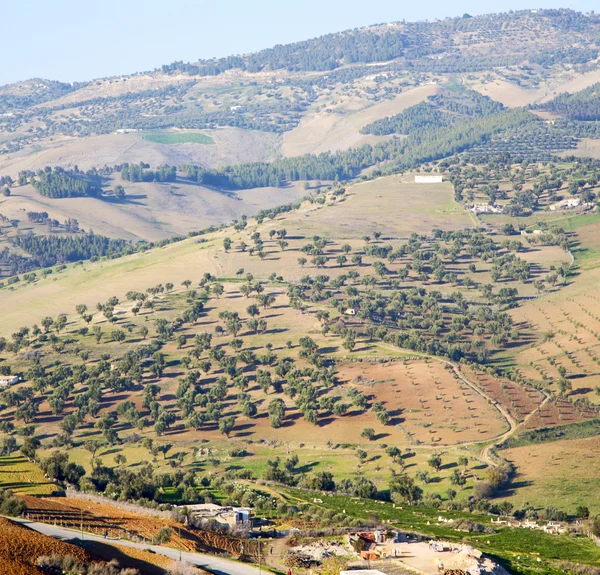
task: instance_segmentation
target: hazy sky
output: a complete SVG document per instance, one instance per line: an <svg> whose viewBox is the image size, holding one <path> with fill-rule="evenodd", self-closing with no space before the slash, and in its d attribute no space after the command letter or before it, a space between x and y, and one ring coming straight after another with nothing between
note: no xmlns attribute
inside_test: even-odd
<svg viewBox="0 0 600 575"><path fill-rule="evenodd" d="M452 0L213 0L209 2L204 0L2 0L3 48L0 63L0 84L36 77L66 81L83 80L153 69L176 60L188 61L248 52L359 26L397 20L417 20L461 15L466 12L472 15L526 8L552 8L565 7L583 11L599 10L598 0Z"/></svg>

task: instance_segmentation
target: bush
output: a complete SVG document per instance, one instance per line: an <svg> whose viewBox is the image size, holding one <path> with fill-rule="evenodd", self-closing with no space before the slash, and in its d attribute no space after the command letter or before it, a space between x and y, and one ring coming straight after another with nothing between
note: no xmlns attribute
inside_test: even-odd
<svg viewBox="0 0 600 575"><path fill-rule="evenodd" d="M25 509L25 505L23 501L13 495L11 491L7 490L0 489L0 514L4 515L13 516L17 516L22 515Z"/></svg>
<svg viewBox="0 0 600 575"><path fill-rule="evenodd" d="M153 539L153 544L163 544L169 542L173 533L172 528L168 527L161 527L155 535Z"/></svg>

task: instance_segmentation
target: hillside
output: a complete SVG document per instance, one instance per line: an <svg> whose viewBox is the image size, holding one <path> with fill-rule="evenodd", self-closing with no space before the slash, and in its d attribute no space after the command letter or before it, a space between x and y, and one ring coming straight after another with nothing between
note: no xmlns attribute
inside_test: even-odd
<svg viewBox="0 0 600 575"><path fill-rule="evenodd" d="M390 133L369 133L368 126L403 113L419 114L419 106L441 92L472 89L511 109L538 103L546 109L557 94L585 89L599 80L597 44L600 16L564 10L540 10L416 23L394 23L351 30L243 56L213 61L165 64L160 70L69 85L41 79L0 87L0 173L17 181L19 174L55 166L86 170L142 161L154 167L166 164L177 166L196 165L208 169L330 152L339 153L372 145L383 146L376 159L369 160L349 172L337 171L344 180L385 159L398 166L397 155L413 156L403 145L397 152L390 144ZM136 186L130 193L137 200L121 206L67 200L41 205L25 191L9 206L4 202L1 213L12 221L22 210L47 211L59 218L75 218L83 227L111 237L152 240L220 224L277 204L275 192L224 196L180 182L180 193L170 194L154 186ZM580 139L597 136L586 126L577 126L567 142L562 126L543 128L557 134L541 134L541 126L535 126L536 137L561 143L552 147L552 153L576 148L584 155L589 148ZM300 170L298 179L321 180L328 178ZM483 133L464 148L489 137L486 126L473 128ZM459 150L436 142L442 156ZM464 128L447 136L454 142L464 138ZM419 151L414 161L433 159ZM92 226L93 214L99 213L101 221Z"/></svg>
<svg viewBox="0 0 600 575"><path fill-rule="evenodd" d="M345 566L370 567L359 555L368 545L362 534L351 545L341 533L379 529L416 537L413 550L433 539L480 549L489 572L523 575L594 574L600 564L600 503L595 495L600 477L600 312L596 286L600 280L600 15L563 10L527 10L504 14L376 25L228 58L166 65L156 70L74 84L32 79L0 88L0 512L100 535L232 556L241 562L256 562L278 572L334 574ZM7 519L0 526L0 554L15 573L54 573L71 567L38 556L56 552L90 564L94 548L53 541ZM153 574L187 567L109 542L96 546L99 555ZM216 524L210 508L187 508L200 503L249 508L256 523ZM389 575L404 573L403 558L395 554L379 566ZM307 558L300 549L313 546L323 551ZM437 557L423 572L439 573Z"/></svg>

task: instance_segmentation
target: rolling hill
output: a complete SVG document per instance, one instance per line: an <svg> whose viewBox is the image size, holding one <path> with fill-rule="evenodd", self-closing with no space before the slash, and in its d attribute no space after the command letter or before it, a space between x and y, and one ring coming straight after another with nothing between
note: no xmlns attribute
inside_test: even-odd
<svg viewBox="0 0 600 575"><path fill-rule="evenodd" d="M0 87L0 504L10 511L20 505L5 488L21 498L36 520L66 520L69 527L86 525L137 538L114 503L129 506L131 524L142 517L150 537L174 545L180 523L192 550L199 533L210 549L227 549L241 559L262 560L260 543L224 537L230 547L211 545L226 530L172 505L207 503L249 507L265 529L331 537L343 530L380 527L475 547L518 575L594 573L600 563L600 505L597 498L600 415L600 312L596 287L600 271L600 144L600 15L561 10L525 11L422 22L380 24L228 58L166 65L156 70L74 84L35 79ZM48 493L68 488L102 503L65 503ZM268 565L280 572L296 564L278 549ZM165 524L146 518L150 508L160 514Z"/></svg>

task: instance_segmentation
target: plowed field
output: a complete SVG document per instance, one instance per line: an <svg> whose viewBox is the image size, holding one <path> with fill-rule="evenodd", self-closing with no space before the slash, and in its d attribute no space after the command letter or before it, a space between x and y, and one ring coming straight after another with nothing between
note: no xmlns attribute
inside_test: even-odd
<svg viewBox="0 0 600 575"><path fill-rule="evenodd" d="M44 573L34 566L37 558L43 555L71 555L82 562L89 562L93 560L89 554L78 546L55 539L39 533L21 525L4 518L0 518L0 575L36 575Z"/></svg>

